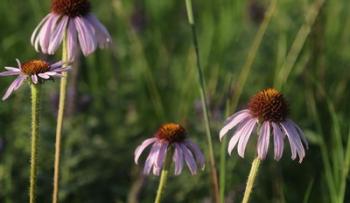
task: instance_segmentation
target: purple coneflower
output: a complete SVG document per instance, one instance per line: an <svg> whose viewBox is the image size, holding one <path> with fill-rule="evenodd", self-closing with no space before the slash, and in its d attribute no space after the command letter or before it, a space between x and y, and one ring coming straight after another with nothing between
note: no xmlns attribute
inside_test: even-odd
<svg viewBox="0 0 350 203"><path fill-rule="evenodd" d="M78 48L78 40L82 51L85 56L93 53L98 45L101 49L107 46L111 43L111 37L108 31L90 11L91 6L89 0L52 0L51 11L39 24L34 31L31 38L31 43L39 53L40 49L41 52L50 55L54 54L60 45L66 32L68 42L67 43L69 61L74 61Z"/></svg>
<svg viewBox="0 0 350 203"><path fill-rule="evenodd" d="M32 60L21 64L17 58L16 60L18 64L18 67L4 67L8 71L0 72L0 76L13 76L17 75L18 76L10 85L2 99L2 100L6 100L12 93L12 92L17 90L23 83L26 79L30 79L31 82L35 84L40 83L53 77L59 77L63 75L61 74L69 69L62 67L63 63L60 61L55 63L51 65L45 61L41 60Z"/></svg>
<svg viewBox="0 0 350 203"><path fill-rule="evenodd" d="M289 140L293 161L298 155L300 164L305 156L304 144L307 149L308 147L308 143L304 136L302 131L292 120L288 119L288 105L282 94L273 88L269 88L261 91L251 98L247 109L242 110L229 117L220 132L220 140L231 129L235 128L235 132L228 145L228 151L230 155L236 145L238 144L238 153L243 159L246 146L251 135L256 126L259 126L257 150L258 156L260 160L265 159L267 154L270 140L270 135L274 136L274 160L280 160L282 156L284 147L284 139L287 135L288 140Z"/></svg>
<svg viewBox="0 0 350 203"><path fill-rule="evenodd" d="M166 154L171 152L167 150L174 150L172 159L175 165L175 175L179 175L183 168L184 162L186 163L192 175L195 175L199 167L200 169L204 169L205 163L204 156L198 146L192 142L186 139L186 131L181 125L173 123L168 123L161 126L153 138L146 139L143 143L136 148L135 153L135 163L137 164L140 156L143 151L147 147L152 144L152 147L148 156L145 163L144 170L144 174L150 174L151 169L153 169L153 174L159 176L165 160Z"/></svg>

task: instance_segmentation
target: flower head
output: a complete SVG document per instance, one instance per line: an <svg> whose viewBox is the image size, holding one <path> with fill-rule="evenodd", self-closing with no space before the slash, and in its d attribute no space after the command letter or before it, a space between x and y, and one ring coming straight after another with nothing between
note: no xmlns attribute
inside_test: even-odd
<svg viewBox="0 0 350 203"><path fill-rule="evenodd" d="M33 84L41 83L45 80L47 80L53 77L58 77L62 76L62 73L70 69L62 67L63 63L60 61L55 63L51 65L47 62L42 60L32 60L21 64L17 58L16 60L19 67L4 67L8 71L0 72L0 76L18 76L10 85L2 99L2 100L6 100L12 93L12 92L16 90L22 85L25 80L29 79Z"/></svg>
<svg viewBox="0 0 350 203"><path fill-rule="evenodd" d="M51 7L51 11L39 24L35 29L30 40L32 44L38 52L40 51L43 53L53 55L56 51L62 42L65 32L67 36L68 55L69 61L74 61L80 46L82 53L86 56L95 51L98 46L102 48L107 47L111 42L111 37L108 31L90 11L91 8L89 0L52 0Z"/></svg>
<svg viewBox="0 0 350 203"><path fill-rule="evenodd" d="M273 135L274 147L274 160L280 160L282 156L284 147L284 138L287 137L289 141L293 160L298 156L300 164L305 156L305 151L304 144L307 149L308 144L301 129L291 120L288 117L289 110L288 105L283 95L273 88L269 88L261 91L251 98L247 109L242 110L229 117L220 132L220 140L231 129L235 128L234 134L229 143L228 149L229 155L237 144L238 154L242 157L244 157L245 148L254 129L259 125L258 132L259 136L258 138L257 151L259 159L264 160L267 154L271 135Z"/></svg>
<svg viewBox="0 0 350 203"><path fill-rule="evenodd" d="M181 125L173 123L168 123L161 126L158 130L153 138L146 139L143 143L136 148L135 153L135 163L138 164L138 160L143 151L150 145L152 144L152 147L148 156L145 163L144 170L144 174L149 174L153 168L153 175L159 175L164 163L167 153L171 153L170 150L173 150L173 154L172 159L175 165L175 175L179 175L182 171L184 163L186 163L192 175L194 175L197 173L198 167L204 170L205 162L204 156L198 146L189 140L187 138L186 131Z"/></svg>

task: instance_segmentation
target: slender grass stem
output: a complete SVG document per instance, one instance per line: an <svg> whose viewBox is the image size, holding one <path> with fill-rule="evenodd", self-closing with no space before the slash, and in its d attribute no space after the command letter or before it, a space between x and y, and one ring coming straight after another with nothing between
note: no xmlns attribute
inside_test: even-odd
<svg viewBox="0 0 350 203"><path fill-rule="evenodd" d="M258 157L257 157L253 160L252 165L248 178L247 182L246 187L243 198L242 203L248 203L254 184L259 168L260 164L260 161Z"/></svg>
<svg viewBox="0 0 350 203"><path fill-rule="evenodd" d="M164 192L167 182L169 170L171 163L171 161L172 153L169 152L173 149L169 149L168 152L164 162L165 163L162 169L159 185L157 191L156 197L155 199L155 203L160 203L162 198L162 196L164 193Z"/></svg>
<svg viewBox="0 0 350 203"><path fill-rule="evenodd" d="M234 83L235 87L235 95L233 96L233 100L229 101L226 109L228 112L232 112L236 111L237 106L248 77L251 70L258 51L262 41L272 17L276 9L276 4L277 4L276 0L273 0L270 4L263 21L260 26L258 31L249 50L248 55L238 77L237 83ZM220 161L221 162L220 167L220 195L221 203L223 203L225 194L226 174L226 169L221 167L226 167L226 159L223 157L226 156L227 139L226 135L223 139L221 146Z"/></svg>
<svg viewBox="0 0 350 203"><path fill-rule="evenodd" d="M308 37L315 22L325 1L326 0L315 0L315 1L310 7L307 12L305 22L301 27L299 30L287 56L286 57L285 61L280 70L278 73L277 77L275 79L274 86L278 88L279 89L281 89L286 82L293 68L302 49L303 48L307 38Z"/></svg>
<svg viewBox="0 0 350 203"><path fill-rule="evenodd" d="M67 72L64 72L60 83L60 89L59 102L57 120L56 134L55 151L54 172L53 192L52 201L54 203L58 203L59 199L58 194L59 196L59 182L60 166L61 144L61 139L63 123L66 96L67 84L67 76L68 76ZM65 65L68 61L68 56L67 41L67 37L66 34L63 40L62 57L62 61Z"/></svg>
<svg viewBox="0 0 350 203"><path fill-rule="evenodd" d="M192 30L193 40L196 56L198 77L199 87L201 98L203 114L205 127L206 131L208 147L209 158L213 188L214 198L215 198L215 202L220 202L219 189L217 173L215 162L213 149L211 137L210 124L209 118L208 107L207 97L204 78L203 71L200 61L198 41L197 36L196 29L194 21L193 13L192 4L191 0L186 0L186 8L188 16L188 21L190 25Z"/></svg>
<svg viewBox="0 0 350 203"><path fill-rule="evenodd" d="M36 201L36 191L37 169L37 160L38 150L39 128L39 124L40 102L40 87L39 85L31 84L32 107L32 125L31 156L30 178L29 198L29 202L31 203L35 203Z"/></svg>

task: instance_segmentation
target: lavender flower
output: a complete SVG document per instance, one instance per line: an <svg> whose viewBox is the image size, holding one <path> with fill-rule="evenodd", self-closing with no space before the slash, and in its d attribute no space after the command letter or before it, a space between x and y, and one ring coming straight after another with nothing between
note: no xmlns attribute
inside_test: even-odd
<svg viewBox="0 0 350 203"><path fill-rule="evenodd" d="M52 0L51 11L39 24L35 29L32 35L31 40L32 45L35 47L36 51L52 55L56 52L62 41L66 32L68 42L67 43L69 61L73 61L77 54L79 45L84 55L86 56L94 52L97 46L101 48L107 47L112 42L111 37L108 31L90 11L90 4L88 0Z"/></svg>
<svg viewBox="0 0 350 203"><path fill-rule="evenodd" d="M12 93L12 92L17 90L23 83L27 78L34 84L40 83L53 77L61 77L63 72L64 72L70 69L66 67L64 68L62 67L63 63L60 61L50 65L46 61L40 60L32 60L22 64L20 62L17 58L16 60L19 67L4 67L8 71L0 72L0 76L13 76L17 75L18 76L10 85L2 99L2 100L6 100Z"/></svg>
<svg viewBox="0 0 350 203"><path fill-rule="evenodd" d="M288 140L289 140L293 161L298 155L300 164L305 156L304 144L307 149L309 147L301 129L293 121L288 118L288 105L282 94L273 88L269 88L259 92L251 98L247 109L242 110L229 117L220 132L220 140L231 129L236 128L233 136L230 140L228 147L229 155L238 143L238 153L243 159L246 146L251 135L256 126L259 125L259 133L257 148L258 157L261 160L265 159L267 154L271 135L273 135L274 147L274 159L278 161L282 156L284 148L284 139L287 135Z"/></svg>
<svg viewBox="0 0 350 203"><path fill-rule="evenodd" d="M161 126L153 138L146 139L143 143L136 148L135 153L135 163L138 164L139 157L142 153L148 146L152 144L152 147L148 156L145 163L144 170L144 174L150 174L151 169L153 169L153 174L159 176L161 170L163 166L165 159L167 153L170 153L169 150L174 150L172 159L175 165L175 175L179 175L182 171L184 163L186 163L192 175L194 175L197 173L198 167L203 170L205 165L205 161L204 156L198 146L192 142L186 139L186 131L181 125L173 123L169 123Z"/></svg>

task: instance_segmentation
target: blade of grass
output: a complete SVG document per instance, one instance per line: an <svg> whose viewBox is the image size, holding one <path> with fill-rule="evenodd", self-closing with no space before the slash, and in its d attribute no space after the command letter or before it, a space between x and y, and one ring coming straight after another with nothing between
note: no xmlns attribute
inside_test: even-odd
<svg viewBox="0 0 350 203"><path fill-rule="evenodd" d="M276 78L275 76L274 86L279 89L282 89L283 84L286 82L289 76L304 45L306 40L310 33L313 25L318 16L319 13L325 1L326 0L316 0L310 7L307 12L305 22L301 27L298 32L292 45L289 52L288 53L284 63L280 69L277 73Z"/></svg>
<svg viewBox="0 0 350 203"><path fill-rule="evenodd" d="M241 94L251 70L253 64L256 57L257 53L272 17L276 9L277 0L272 0L267 11L264 19L259 28L259 29L249 50L247 57L238 77L237 83L232 83L235 87L235 93L232 100L228 102L231 108L226 110L229 112L233 112L236 110ZM224 190L226 183L226 169L221 167L226 167L226 163L225 155L226 157L227 138L225 137L221 145L220 154L220 186L221 190L220 195L221 203L224 203L225 192ZM234 88L230 88L230 90Z"/></svg>
<svg viewBox="0 0 350 203"><path fill-rule="evenodd" d="M127 14L123 6L122 1L114 0L112 3L116 15L120 17L123 21L127 23L128 31L127 29L129 39L132 43L131 46L131 50L136 58L140 63L139 67L142 68L143 73L145 78L147 82L147 88L149 89L151 96L151 101L152 101L158 117L162 120L165 120L165 115L164 106L156 82L149 64L145 55L145 51L140 38L132 26L128 23L130 18L128 12Z"/></svg>

